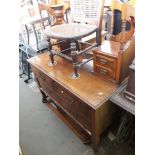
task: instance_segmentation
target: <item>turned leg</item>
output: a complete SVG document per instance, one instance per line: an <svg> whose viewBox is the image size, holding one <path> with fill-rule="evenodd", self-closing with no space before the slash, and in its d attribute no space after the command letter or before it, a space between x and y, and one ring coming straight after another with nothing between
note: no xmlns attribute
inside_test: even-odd
<svg viewBox="0 0 155 155"><path fill-rule="evenodd" d="M27 74L28 78L25 80L24 81L25 83L29 83L27 82L31 79L30 74L30 65L27 61Z"/></svg>
<svg viewBox="0 0 155 155"><path fill-rule="evenodd" d="M77 58L78 54L77 56L76 46L76 42L72 42L70 43L71 51L71 55L73 62L74 73L72 74L72 78L75 79L81 76L80 75L78 72L79 65L78 62L78 56Z"/></svg>
<svg viewBox="0 0 155 155"><path fill-rule="evenodd" d="M52 46L50 40L50 38L48 36L46 39L48 43L48 51L50 59L50 62L48 64L49 66L53 66L56 65L56 61L54 61L54 55L51 50L52 50Z"/></svg>
<svg viewBox="0 0 155 155"><path fill-rule="evenodd" d="M47 102L47 97L45 93L41 90L40 91L42 95L42 101L43 103L47 103L48 101Z"/></svg>

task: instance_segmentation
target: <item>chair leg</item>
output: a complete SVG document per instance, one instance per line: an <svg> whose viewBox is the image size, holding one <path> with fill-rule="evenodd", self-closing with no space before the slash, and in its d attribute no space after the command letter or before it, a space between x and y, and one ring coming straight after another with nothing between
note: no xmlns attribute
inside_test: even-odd
<svg viewBox="0 0 155 155"><path fill-rule="evenodd" d="M80 75L78 72L79 64L78 65L78 60L77 55L78 57L76 49L76 42L72 42L70 43L71 51L71 55L73 62L74 73L72 75L72 79L76 79L81 76Z"/></svg>
<svg viewBox="0 0 155 155"><path fill-rule="evenodd" d="M55 62L54 59L54 55L51 50L52 50L52 46L50 40L51 39L47 37L46 39L48 43L48 49L50 60L50 62L48 64L49 66L53 66L57 64L56 60Z"/></svg>

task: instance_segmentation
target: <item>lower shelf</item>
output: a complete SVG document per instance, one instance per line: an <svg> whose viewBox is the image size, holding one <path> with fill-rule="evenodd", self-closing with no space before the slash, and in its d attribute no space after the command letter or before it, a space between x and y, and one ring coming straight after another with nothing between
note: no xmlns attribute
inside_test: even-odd
<svg viewBox="0 0 155 155"><path fill-rule="evenodd" d="M49 108L65 123L77 136L81 139L83 143L87 144L91 142L91 136L83 129L74 121L59 107L52 102L48 103L46 103Z"/></svg>

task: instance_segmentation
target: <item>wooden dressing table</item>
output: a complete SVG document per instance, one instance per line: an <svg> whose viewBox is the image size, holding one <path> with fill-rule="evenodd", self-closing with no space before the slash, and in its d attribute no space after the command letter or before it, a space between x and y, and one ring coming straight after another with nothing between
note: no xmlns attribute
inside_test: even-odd
<svg viewBox="0 0 155 155"><path fill-rule="evenodd" d="M106 80L101 77L97 76L97 74L93 72L93 62L91 61L80 69L80 78L76 79L71 79L70 77L72 73L72 64L65 60L59 57L55 57L56 61L57 61L57 65L53 67L48 66L47 62L50 61L49 55L46 53L34 57L29 59L28 61L30 64L43 97L43 102L46 102L47 104L59 118L65 122L84 143L93 142L93 144L98 144L100 141L100 136L105 129L109 126L111 122L112 110L111 103L109 99L118 87L118 85L110 82ZM53 102L47 103L47 95Z"/></svg>

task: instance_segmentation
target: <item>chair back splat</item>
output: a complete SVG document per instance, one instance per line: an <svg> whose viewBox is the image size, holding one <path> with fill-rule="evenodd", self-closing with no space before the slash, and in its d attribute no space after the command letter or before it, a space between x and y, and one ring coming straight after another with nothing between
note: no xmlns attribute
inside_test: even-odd
<svg viewBox="0 0 155 155"><path fill-rule="evenodd" d="M98 39L97 41L100 45L101 43L101 39L102 23L102 17L104 5L104 1L106 0L71 0L71 21L75 23L83 23L92 25L96 25L98 28L98 32L99 30L97 37Z"/></svg>

